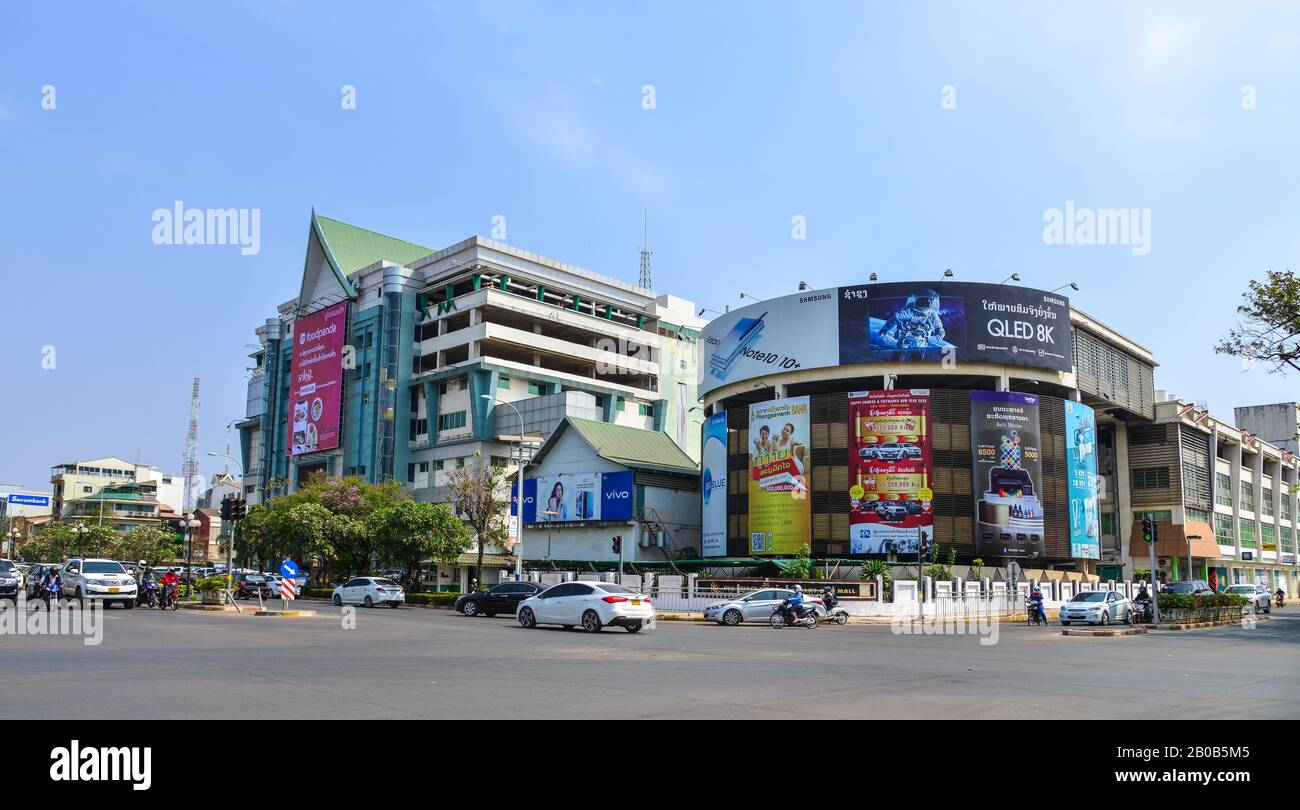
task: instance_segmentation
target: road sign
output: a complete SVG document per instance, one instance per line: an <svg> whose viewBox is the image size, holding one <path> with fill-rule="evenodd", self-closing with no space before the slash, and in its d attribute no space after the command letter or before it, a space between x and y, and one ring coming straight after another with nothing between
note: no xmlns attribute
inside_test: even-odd
<svg viewBox="0 0 1300 810"><path fill-rule="evenodd" d="M293 579L286 576L280 580L280 597L286 601L291 601L296 599L297 589L297 584Z"/></svg>
<svg viewBox="0 0 1300 810"><path fill-rule="evenodd" d="M282 563L280 570L280 576L293 579L297 577L299 573L299 568L297 563L287 557Z"/></svg>

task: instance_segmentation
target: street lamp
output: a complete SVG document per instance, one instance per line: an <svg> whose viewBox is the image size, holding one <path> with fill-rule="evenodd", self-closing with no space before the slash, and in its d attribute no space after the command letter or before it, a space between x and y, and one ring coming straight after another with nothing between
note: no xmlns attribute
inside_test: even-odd
<svg viewBox="0 0 1300 810"><path fill-rule="evenodd" d="M1020 282L1020 275L1017 273L1013 273L1000 283L1004 285L1009 281Z"/></svg>
<svg viewBox="0 0 1300 810"><path fill-rule="evenodd" d="M22 533L16 528L9 531L10 545L10 557L16 557L16 544L22 537Z"/></svg>
<svg viewBox="0 0 1300 810"><path fill-rule="evenodd" d="M78 557L84 557L84 541L85 535L89 533L89 530L84 523L79 523L73 531L78 536Z"/></svg>
<svg viewBox="0 0 1300 810"><path fill-rule="evenodd" d="M194 514L188 512L183 515L182 527L185 532L187 540L186 583L190 588L193 588L193 583L191 578L192 574L191 570L193 557L193 538L194 530L199 527L200 523L194 516Z"/></svg>
<svg viewBox="0 0 1300 810"><path fill-rule="evenodd" d="M945 268L943 275L940 280L941 281L951 278L954 276L953 270Z"/></svg>
<svg viewBox="0 0 1300 810"><path fill-rule="evenodd" d="M523 447L524 437L524 421L520 412L512 403L503 401L491 395L481 394L482 399L498 404L504 404L513 410L519 421L519 459L516 474L516 532L515 581L522 581L523 523L524 500L523 495L524 453Z"/></svg>
<svg viewBox="0 0 1300 810"><path fill-rule="evenodd" d="M1078 284L1074 282L1071 282L1066 284L1052 290L1050 292L1054 293L1059 291L1068 287L1077 292L1080 288Z"/></svg>
<svg viewBox="0 0 1300 810"><path fill-rule="evenodd" d="M739 295L740 299L750 298L750 299L761 302L762 299L744 292L742 291Z"/></svg>

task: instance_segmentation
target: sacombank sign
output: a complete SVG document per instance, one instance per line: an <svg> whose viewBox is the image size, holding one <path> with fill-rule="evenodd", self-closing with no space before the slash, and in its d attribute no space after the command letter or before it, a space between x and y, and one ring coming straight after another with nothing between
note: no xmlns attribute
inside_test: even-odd
<svg viewBox="0 0 1300 810"><path fill-rule="evenodd" d="M782 372L857 364L961 361L1071 371L1068 299L1052 293L1022 287L964 282L899 282L841 287L795 294L765 301L726 313L705 325L699 347L698 393L706 394L722 386Z"/></svg>

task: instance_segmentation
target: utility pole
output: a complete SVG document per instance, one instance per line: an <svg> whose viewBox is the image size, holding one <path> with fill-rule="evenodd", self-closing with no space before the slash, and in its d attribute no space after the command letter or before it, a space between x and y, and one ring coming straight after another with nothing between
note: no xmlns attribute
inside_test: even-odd
<svg viewBox="0 0 1300 810"><path fill-rule="evenodd" d="M197 457L200 379L197 375L193 378L191 405L182 468L184 486L181 512L193 511L196 499L197 479L199 468Z"/></svg>

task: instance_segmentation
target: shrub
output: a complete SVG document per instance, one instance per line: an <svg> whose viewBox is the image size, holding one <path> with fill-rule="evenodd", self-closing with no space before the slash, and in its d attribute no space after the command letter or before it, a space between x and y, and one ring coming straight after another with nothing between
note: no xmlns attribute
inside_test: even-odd
<svg viewBox="0 0 1300 810"><path fill-rule="evenodd" d="M424 592L426 593L408 593L406 598L407 604L423 605L452 606L461 594L457 593L444 592L432 593Z"/></svg>
<svg viewBox="0 0 1300 810"><path fill-rule="evenodd" d="M331 599L333 594L333 588L327 587L308 587L301 589L299 595L300 598L314 599Z"/></svg>
<svg viewBox="0 0 1300 810"><path fill-rule="evenodd" d="M196 589L202 593L216 593L226 588L226 577L214 575L200 578L195 583Z"/></svg>

